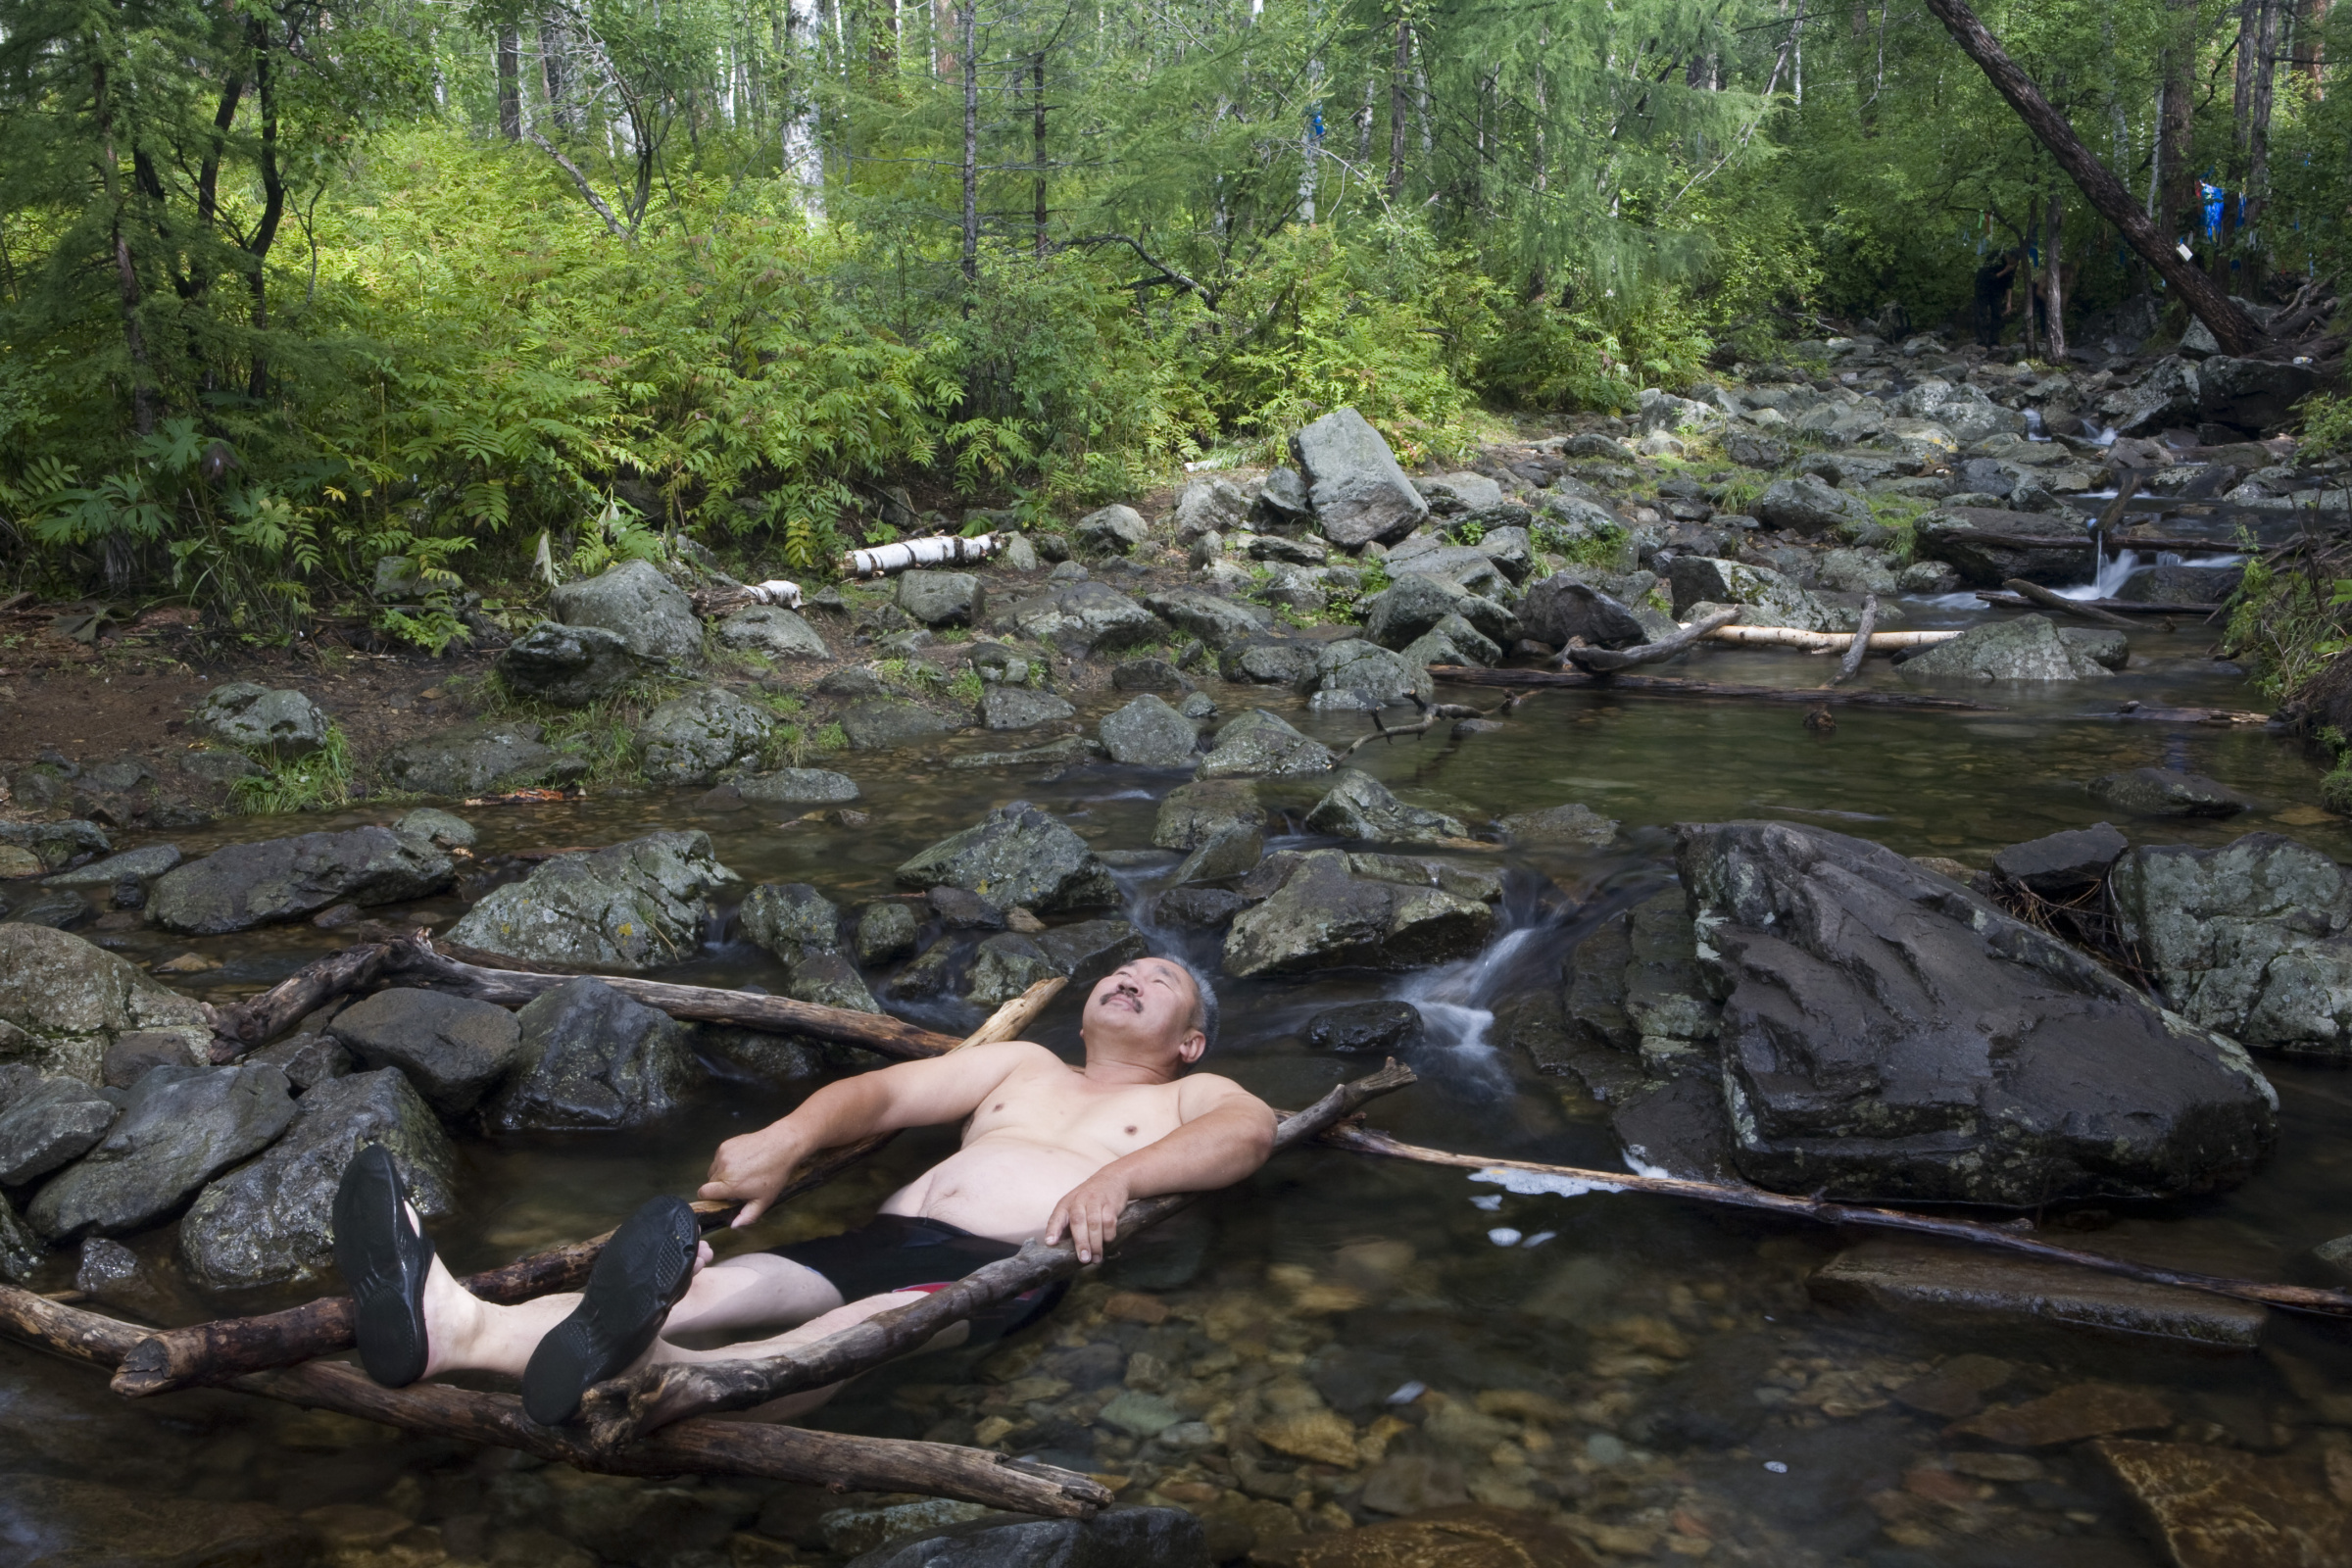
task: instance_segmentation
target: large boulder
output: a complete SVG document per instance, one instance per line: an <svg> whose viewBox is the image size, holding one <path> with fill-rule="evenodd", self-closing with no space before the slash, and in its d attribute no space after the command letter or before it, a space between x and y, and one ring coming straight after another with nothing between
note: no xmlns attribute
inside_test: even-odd
<svg viewBox="0 0 2352 1568"><path fill-rule="evenodd" d="M519 1030L519 1069L489 1108L486 1119L494 1129L507 1132L618 1129L637 1126L674 1110L698 1074L688 1027L593 977L581 976L544 993L515 1014Z"/></svg>
<svg viewBox="0 0 2352 1568"><path fill-rule="evenodd" d="M2139 816L2226 818L2244 812L2254 804L2247 797L2204 775L2170 768L2146 767L2112 772L2093 779L2088 788L2094 799L2117 810Z"/></svg>
<svg viewBox="0 0 2352 1568"><path fill-rule="evenodd" d="M1152 842L1156 847L1188 853L1227 832L1240 829L1256 830L1265 824L1266 811L1258 800L1254 783L1246 778L1216 778L1185 784L1170 792L1161 802L1156 814Z"/></svg>
<svg viewBox="0 0 2352 1568"><path fill-rule="evenodd" d="M522 882L497 887L448 931L449 941L530 960L570 966L642 970L672 961L698 951L710 912L708 894L740 878L717 860L708 833L695 830L657 833L598 851L560 856L539 865Z"/></svg>
<svg viewBox="0 0 2352 1568"><path fill-rule="evenodd" d="M1555 573L1529 587L1520 605L1519 616L1525 636L1562 649L1580 637L1588 646L1616 649L1646 643L1649 635L1626 605L1589 580L1588 574L1572 569Z"/></svg>
<svg viewBox="0 0 2352 1568"><path fill-rule="evenodd" d="M332 1266L331 1213L342 1172L360 1148L370 1141L384 1146L407 1185L411 1201L425 1220L443 1217L457 1208L456 1152L439 1121L401 1071L385 1068L327 1080L303 1093L286 1135L260 1157L215 1180L199 1195L179 1226L178 1249L188 1278L207 1289L225 1290L307 1284L321 1278Z"/></svg>
<svg viewBox="0 0 2352 1568"><path fill-rule="evenodd" d="M1193 764L1199 737L1194 722L1157 696L1146 693L1102 718L1097 733L1113 762L1151 767L1187 767Z"/></svg>
<svg viewBox="0 0 2352 1568"><path fill-rule="evenodd" d="M1269 634L1227 647L1220 657L1218 663L1220 677L1232 683L1282 686L1303 691L1315 680L1315 645Z"/></svg>
<svg viewBox="0 0 2352 1568"><path fill-rule="evenodd" d="M833 655L819 633L799 613L784 606L760 605L738 611L719 622L715 631L721 643L730 648L775 660L829 660Z"/></svg>
<svg viewBox="0 0 2352 1568"><path fill-rule="evenodd" d="M852 750L883 750L944 739L951 731L947 723L929 710L913 702L893 696L881 696L855 703L841 713L841 723Z"/></svg>
<svg viewBox="0 0 2352 1568"><path fill-rule="evenodd" d="M1807 536L1829 534L1843 525L1868 523L1875 519L1866 502L1808 473L1775 480L1753 504L1752 514L1769 526Z"/></svg>
<svg viewBox="0 0 2352 1568"><path fill-rule="evenodd" d="M983 940L976 951L967 980L966 1002L991 1008L1013 999L1041 979L1066 977L1074 988L1088 987L1122 964L1146 956L1150 948L1142 933L1126 920L1097 919L1054 928L1033 935L1005 931Z"/></svg>
<svg viewBox="0 0 2352 1568"><path fill-rule="evenodd" d="M1742 607L1742 624L1790 627L1810 631L1838 630L1840 616L1828 606L1781 572L1768 567L1702 556L1676 556L1668 569L1674 615L1679 619L1690 618L1702 605Z"/></svg>
<svg viewBox="0 0 2352 1568"><path fill-rule="evenodd" d="M84 1154L110 1131L121 1110L115 1099L77 1078L44 1075L23 1062L0 1066L0 1187L20 1187Z"/></svg>
<svg viewBox="0 0 2352 1568"><path fill-rule="evenodd" d="M1265 710L1252 710L1229 721L1214 733L1212 748L1196 768L1198 777L1204 780L1229 777L1312 775L1330 771L1338 763L1333 752Z"/></svg>
<svg viewBox="0 0 2352 1568"><path fill-rule="evenodd" d="M1384 648L1401 650L1436 626L1449 614L1460 614L1484 635L1501 644L1517 636L1518 617L1506 607L1472 592L1450 578L1408 572L1396 576L1390 586L1365 604L1365 638Z"/></svg>
<svg viewBox="0 0 2352 1568"><path fill-rule="evenodd" d="M701 685L656 707L639 728L635 738L647 779L657 784L678 785L707 784L722 769L757 759L777 724L774 713L716 685Z"/></svg>
<svg viewBox="0 0 2352 1568"><path fill-rule="evenodd" d="M501 681L515 695L564 708L585 708L620 690L645 667L622 633L593 625L567 625L558 621L542 621L508 646L500 655L495 665Z"/></svg>
<svg viewBox="0 0 2352 1568"><path fill-rule="evenodd" d="M1316 687L1309 704L1317 711L1371 711L1419 699L1426 701L1434 694L1434 684L1424 665L1416 665L1399 654L1359 639L1345 639L1323 645L1316 657Z"/></svg>
<svg viewBox="0 0 2352 1568"><path fill-rule="evenodd" d="M163 986L130 962L78 937L43 926L0 921L0 1061L24 1064L45 1075L71 1077L92 1085L102 1082L102 1065L109 1048L127 1035L173 1045L186 1064L204 1062L214 1032L205 1006Z"/></svg>
<svg viewBox="0 0 2352 1568"><path fill-rule="evenodd" d="M430 1105L444 1116L457 1117L468 1111L510 1075L517 1061L518 1036L514 1014L490 1003L417 988L394 988L375 993L336 1014L326 1029L366 1068L400 1068Z"/></svg>
<svg viewBox="0 0 2352 1568"><path fill-rule="evenodd" d="M1079 518L1072 527L1072 534L1081 545L1105 554L1126 555L1149 541L1149 525L1140 514L1126 505L1112 504Z"/></svg>
<svg viewBox="0 0 2352 1568"><path fill-rule="evenodd" d="M1020 906L1043 912L1117 904L1117 887L1108 869L1074 830L1028 803L1016 801L989 812L980 822L926 849L901 865L895 873L900 884L924 889L945 885L977 894L1004 907Z"/></svg>
<svg viewBox="0 0 2352 1568"><path fill-rule="evenodd" d="M403 793L459 799L565 782L587 772L587 762L542 744L543 729L538 723L492 718L466 723L406 741L388 753L381 766L388 781Z"/></svg>
<svg viewBox="0 0 2352 1568"><path fill-rule="evenodd" d="M907 570L898 578L895 597L898 608L913 619L927 626L975 626L985 617L986 596L980 577L969 573L931 570Z"/></svg>
<svg viewBox="0 0 2352 1568"><path fill-rule="evenodd" d="M2068 638L2045 615L2026 614L2009 620L1981 623L1948 641L1918 650L1898 667L1905 680L1922 683L1942 682L1988 683L1998 681L2065 681L2105 678L2111 671Z"/></svg>
<svg viewBox="0 0 2352 1568"><path fill-rule="evenodd" d="M620 635L630 652L641 659L692 663L701 658L704 631L687 595L650 563L630 560L613 565L595 577L562 584L550 592L550 606L558 619L567 625L597 627Z"/></svg>
<svg viewBox="0 0 2352 1568"><path fill-rule="evenodd" d="M1236 916L1222 949L1226 970L1241 977L1349 967L1401 970L1474 956L1492 933L1495 917L1487 904L1431 886L1420 887L1353 873L1347 854L1328 849L1298 857L1270 898Z"/></svg>
<svg viewBox="0 0 2352 1568"><path fill-rule="evenodd" d="M1722 1002L1717 1071L1738 1170L1764 1186L1839 1198L2029 1205L2088 1197L2167 1198L2227 1188L2251 1172L2275 1137L2275 1094L2235 1044L2156 1005L2082 954L1894 852L1854 838L1783 822L1737 822L1683 827L1678 865L1695 922L1697 962Z"/></svg>
<svg viewBox="0 0 2352 1568"><path fill-rule="evenodd" d="M2090 541L2079 518L2071 514L2025 513L1975 507L1945 507L1920 516L1913 532L1914 559L1945 562L1971 587L1995 587L2014 577L2054 586L2082 582L2091 571Z"/></svg>
<svg viewBox="0 0 2352 1568"><path fill-rule="evenodd" d="M1062 721L1074 717L1077 710L1068 701L1053 693L1026 686L992 684L984 690L980 706L980 716L983 727L993 732L1020 730Z"/></svg>
<svg viewBox="0 0 2352 1568"><path fill-rule="evenodd" d="M89 1232L116 1234L135 1230L168 1216L217 1173L270 1146L291 1123L296 1110L286 1077L275 1065L249 1063L234 1067L162 1066L151 1069L130 1091L122 1118L94 1150L64 1169L38 1191L25 1216L42 1235L58 1241Z"/></svg>
<svg viewBox="0 0 2352 1568"><path fill-rule="evenodd" d="M2320 373L2313 366L2217 355L2206 359L2197 368L2197 414L2201 420L2229 425L2253 435L2278 429L2291 422L2294 406L2323 383Z"/></svg>
<svg viewBox="0 0 2352 1568"><path fill-rule="evenodd" d="M1243 526L1258 511L1232 481L1204 474L1187 481L1168 519L1173 523L1178 542L1188 545L1207 533L1230 534ZM1280 486L1270 477L1266 486L1276 497L1266 508L1269 515L1302 518L1308 509L1303 484L1293 470L1277 469L1276 474L1288 477Z"/></svg>
<svg viewBox="0 0 2352 1568"><path fill-rule="evenodd" d="M2178 355L2165 357L2133 382L2110 393L2097 406L2119 435L2155 437L2165 428L2195 423L2202 395L2198 365Z"/></svg>
<svg viewBox="0 0 2352 1568"><path fill-rule="evenodd" d="M1046 593L1014 604L995 613L993 623L996 629L1053 645L1068 655L1084 656L1156 641L1166 633L1163 623L1145 607L1105 583L1090 579L1051 585Z"/></svg>
<svg viewBox="0 0 2352 1568"><path fill-rule="evenodd" d="M1273 613L1264 607L1240 603L1203 589L1182 587L1146 594L1143 605L1176 628L1199 639L1211 649L1222 651L1263 634L1273 623Z"/></svg>
<svg viewBox="0 0 2352 1568"><path fill-rule="evenodd" d="M1345 839L1384 843L1437 843L1468 836L1465 824L1444 813L1407 806L1371 775L1353 768L1342 768L1333 787L1306 815L1307 828Z"/></svg>
<svg viewBox="0 0 2352 1568"><path fill-rule="evenodd" d="M742 904L738 918L746 936L789 964L809 954L836 952L840 945L841 909L811 885L804 883L763 883L754 888Z"/></svg>
<svg viewBox="0 0 2352 1568"><path fill-rule="evenodd" d="M268 688L252 682L235 682L212 690L189 726L195 732L240 748L268 750L284 759L304 757L319 750L325 744L330 721L310 698L298 690Z"/></svg>
<svg viewBox="0 0 2352 1568"><path fill-rule="evenodd" d="M2217 851L2162 845L2126 851L2114 863L2107 882L2124 939L2173 1007L2193 1021L2260 1049L2352 1061L2352 889L2341 866L2319 851L2273 833L2249 833Z"/></svg>
<svg viewBox="0 0 2352 1568"><path fill-rule="evenodd" d="M1350 406L1318 418L1292 435L1290 446L1295 462L1308 483L1310 504L1319 529L1333 543L1351 550L1376 540L1386 543L1409 534L1429 513L1428 503L1410 483L1382 436Z"/></svg>
<svg viewBox="0 0 2352 1568"><path fill-rule="evenodd" d="M0 820L0 845L25 852L44 871L57 872L81 856L108 854L112 844L104 831L91 821L76 818L54 821L18 822ZM28 870L9 875L30 874Z"/></svg>
<svg viewBox="0 0 2352 1568"><path fill-rule="evenodd" d="M364 906L411 901L438 892L450 883L455 869L451 858L428 840L373 825L333 833L321 832L223 847L208 857L179 866L159 879L147 903L148 917L168 930L196 935L217 935L306 917L340 902Z"/></svg>

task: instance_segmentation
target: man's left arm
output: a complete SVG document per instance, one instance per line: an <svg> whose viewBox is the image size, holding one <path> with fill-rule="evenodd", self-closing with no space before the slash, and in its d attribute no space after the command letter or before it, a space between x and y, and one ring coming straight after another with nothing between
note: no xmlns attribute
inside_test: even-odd
<svg viewBox="0 0 2352 1568"><path fill-rule="evenodd" d="M1095 1262L1116 1234L1119 1214L1130 1200L1169 1194L1218 1190L1245 1179L1264 1163L1272 1150L1276 1116L1264 1102L1225 1078L1200 1074L1183 1080L1179 1096L1180 1126L1164 1137L1109 1164L1063 1197L1050 1219L1043 1239L1051 1246L1067 1229L1082 1262Z"/></svg>

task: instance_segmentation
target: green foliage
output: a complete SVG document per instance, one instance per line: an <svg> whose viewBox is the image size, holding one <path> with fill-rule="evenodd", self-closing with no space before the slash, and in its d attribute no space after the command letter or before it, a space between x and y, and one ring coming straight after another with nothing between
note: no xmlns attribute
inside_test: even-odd
<svg viewBox="0 0 2352 1568"><path fill-rule="evenodd" d="M1536 549L1557 558L1563 565L1605 570L1619 569L1624 564L1629 536L1625 529L1604 524L1566 523L1540 514L1530 533Z"/></svg>
<svg viewBox="0 0 2352 1568"><path fill-rule="evenodd" d="M2344 612L2352 603L2352 584L2330 583L2324 586L2312 575L2291 565L2274 566L2258 552L2250 554L2222 643L2225 654L2253 665L2259 690L2274 703L2284 701L2352 645Z"/></svg>
<svg viewBox="0 0 2352 1568"><path fill-rule="evenodd" d="M348 741L340 726L329 724L321 749L298 759L283 759L265 749L248 752L264 769L262 774L233 780L229 790L234 807L243 813L260 814L321 810L344 806L351 800L352 762Z"/></svg>
<svg viewBox="0 0 2352 1568"><path fill-rule="evenodd" d="M968 707L977 707L985 695L982 680L976 670L967 667L956 675L945 687L946 695Z"/></svg>

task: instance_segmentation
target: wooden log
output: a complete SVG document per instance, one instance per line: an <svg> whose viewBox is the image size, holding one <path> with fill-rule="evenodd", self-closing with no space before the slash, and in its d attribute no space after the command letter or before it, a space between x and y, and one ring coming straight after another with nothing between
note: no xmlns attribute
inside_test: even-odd
<svg viewBox="0 0 2352 1568"><path fill-rule="evenodd" d="M2121 616L2100 609L2088 602L2069 599L2049 589L2021 578L2005 580L2004 588L2039 607L2103 625L2131 630L2133 624Z"/></svg>
<svg viewBox="0 0 2352 1568"><path fill-rule="evenodd" d="M350 1348L356 1341L353 1298L340 1295L264 1315L212 1321L149 1334L122 1355L113 1385L116 1393L135 1397L228 1381L244 1373L293 1365ZM460 1283L475 1297L507 1305L582 1286L611 1232L470 1276ZM1016 1038L1068 982L1056 977L1037 982L1000 1007L975 1033L951 1048ZM820 1185L886 1145L894 1134L885 1134L820 1152L794 1174L778 1197L778 1202ZM697 1200L693 1206L706 1229L730 1219L740 1204Z"/></svg>
<svg viewBox="0 0 2352 1568"><path fill-rule="evenodd" d="M1015 1256L985 1265L916 1303L887 1311L791 1352L765 1359L653 1366L590 1389L582 1411L600 1451L619 1450L651 1431L705 1411L749 1409L792 1394L844 1381L917 1349L942 1331L994 1303L1075 1274L1080 1266L1073 1245L1026 1243ZM1378 1073L1337 1087L1306 1109L1281 1118L1274 1137L1275 1152L1306 1141L1350 1115L1366 1101L1415 1082L1414 1073L1391 1059ZM1144 1229L1191 1204L1200 1194L1170 1194L1131 1202L1120 1216L1116 1249Z"/></svg>
<svg viewBox="0 0 2352 1568"><path fill-rule="evenodd" d="M2070 604L2097 610L2113 615L2158 616L2162 615L2210 617L2228 607L2218 604L2160 604L2103 598L2085 601L2069 601ZM2031 609L2036 602L2017 592L1993 590L1976 590L1976 596L1985 604Z"/></svg>
<svg viewBox="0 0 2352 1568"><path fill-rule="evenodd" d="M275 1037L326 1002L368 985L380 975L391 951L390 943L374 942L353 946L308 965L256 997L215 1009L214 1028L219 1039L213 1054L216 1062L231 1060L248 1049Z"/></svg>
<svg viewBox="0 0 2352 1568"><path fill-rule="evenodd" d="M1872 646L1879 606L1876 594L1867 594L1855 632L1850 635L1838 671L1825 685L1835 687L1852 679L1859 671Z"/></svg>
<svg viewBox="0 0 2352 1568"><path fill-rule="evenodd" d="M1716 612L1657 641L1618 650L1573 645L1561 655L1563 661L1590 674L1607 674L1642 664L1663 662L1678 656L1701 639L1730 627L1744 612L1737 606Z"/></svg>
<svg viewBox="0 0 2352 1568"><path fill-rule="evenodd" d="M1788 627L1728 626L1714 634L1712 641L1758 646L1785 647L1819 653L1849 651L1857 633L1813 631ZM1962 635L1956 628L1932 630L1873 631L1866 642L1870 652L1883 653L1933 646Z"/></svg>
<svg viewBox="0 0 2352 1568"><path fill-rule="evenodd" d="M1433 665L1429 670L1434 679L1467 685L1581 689L1609 695L1852 706L1952 712L2001 712L2003 708L1963 699L1898 692L1767 687L1694 681L1655 676L1593 676L1575 671Z"/></svg>
<svg viewBox="0 0 2352 1568"><path fill-rule="evenodd" d="M2167 707L2132 701L2120 705L2111 712L2086 716L2128 720L2175 723L2216 724L2246 727L2278 727L2273 715L2253 710Z"/></svg>
<svg viewBox="0 0 2352 1568"><path fill-rule="evenodd" d="M1355 1126L1338 1126L1318 1137L1321 1143L1364 1154L1476 1171L1520 1171L1562 1182L1563 1194L1639 1192L1754 1209L1834 1224L1898 1230L1970 1243L2155 1283L2180 1287L2290 1309L2352 1318L2352 1292L2237 1280L2169 1269L2053 1245L2003 1226L1775 1193L1740 1185L1605 1171L1452 1152L1402 1143L1385 1134Z"/></svg>

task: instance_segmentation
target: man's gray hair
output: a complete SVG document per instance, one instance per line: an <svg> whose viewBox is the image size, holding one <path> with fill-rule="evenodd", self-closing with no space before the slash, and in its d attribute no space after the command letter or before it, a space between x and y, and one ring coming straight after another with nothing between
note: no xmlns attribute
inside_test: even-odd
<svg viewBox="0 0 2352 1568"><path fill-rule="evenodd" d="M1219 1016L1219 1004L1216 992L1205 974L1182 955L1170 954L1158 955L1187 973L1196 991L1196 1004L1190 1023L1201 1032L1207 1045L1213 1047L1217 1039Z"/></svg>

